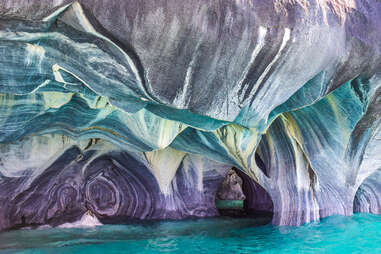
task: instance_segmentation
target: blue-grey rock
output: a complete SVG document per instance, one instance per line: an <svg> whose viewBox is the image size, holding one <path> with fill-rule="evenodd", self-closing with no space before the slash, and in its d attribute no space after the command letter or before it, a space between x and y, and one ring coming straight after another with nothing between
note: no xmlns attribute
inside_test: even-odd
<svg viewBox="0 0 381 254"><path fill-rule="evenodd" d="M245 1L183 0L179 1L63 0L3 0L0 6L0 202L0 229L45 224L56 225L77 220L88 211L104 223L132 219L156 219L213 216L218 214L214 201L217 189L231 168L235 167L243 180L242 187L246 209L273 213L273 223L277 225L300 225L334 214L350 215L354 212L380 213L380 183L381 55L381 3L376 0L317 0Z"/></svg>

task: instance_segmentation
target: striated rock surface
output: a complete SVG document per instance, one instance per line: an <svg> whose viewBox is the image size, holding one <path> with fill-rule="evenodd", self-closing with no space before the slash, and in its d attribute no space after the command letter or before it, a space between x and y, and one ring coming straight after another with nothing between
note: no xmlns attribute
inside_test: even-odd
<svg viewBox="0 0 381 254"><path fill-rule="evenodd" d="M361 184L356 193L354 203L354 212L361 212L368 213L381 214L380 190L381 186L381 171L379 170L374 173L364 180L365 181Z"/></svg>
<svg viewBox="0 0 381 254"><path fill-rule="evenodd" d="M231 170L229 170L223 181L217 190L216 199L221 200L243 200L247 197L243 194L242 187L243 182L242 180L232 168Z"/></svg>
<svg viewBox="0 0 381 254"><path fill-rule="evenodd" d="M299 225L334 214L350 215L354 212L380 213L381 124L381 3L376 0L314 0L246 1L184 0L180 1L62 0L2 0L0 7L0 203L0 230L17 227L49 224L54 226L78 221L86 214L92 214L103 223L124 221L128 219L154 219L217 216L215 201L217 189L232 166L239 169L246 209L273 212L273 223L277 225Z"/></svg>

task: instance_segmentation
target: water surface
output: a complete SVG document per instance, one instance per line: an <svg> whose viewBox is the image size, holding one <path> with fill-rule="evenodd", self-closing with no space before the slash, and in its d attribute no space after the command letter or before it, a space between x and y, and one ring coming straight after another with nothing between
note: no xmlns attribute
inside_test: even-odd
<svg viewBox="0 0 381 254"><path fill-rule="evenodd" d="M31 230L25 229L0 233L0 253L52 253L56 254L65 253L85 254L94 253L194 253L329 253L381 253L381 215L357 214L351 217L333 216L316 223L312 223L299 227L278 227L267 225L257 226L267 222L266 218L225 218L227 217L179 221L168 221L137 223L126 225L105 225L92 228L46 229Z"/></svg>

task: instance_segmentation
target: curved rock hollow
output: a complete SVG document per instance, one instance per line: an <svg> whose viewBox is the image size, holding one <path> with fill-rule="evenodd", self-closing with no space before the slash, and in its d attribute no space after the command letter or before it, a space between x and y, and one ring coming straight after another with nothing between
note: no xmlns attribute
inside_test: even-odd
<svg viewBox="0 0 381 254"><path fill-rule="evenodd" d="M374 0L259 1L171 0L166 1L134 0L43 0L39 1L3 0L0 6L0 209L0 230L24 226L55 225L74 222L89 214L104 222L119 222L128 219L157 219L214 216L218 214L215 204L216 191L230 168L236 167L243 181L246 209L274 212L273 223L277 225L300 225L334 214L350 215L354 212L380 213L381 119L381 2Z"/></svg>
<svg viewBox="0 0 381 254"><path fill-rule="evenodd" d="M238 174L234 169L230 169L227 173L223 181L219 186L217 190L216 197L216 207L218 210L220 215L225 215L230 216L228 215L242 216L245 214L244 205L244 201L246 198L242 188L243 182L242 178Z"/></svg>

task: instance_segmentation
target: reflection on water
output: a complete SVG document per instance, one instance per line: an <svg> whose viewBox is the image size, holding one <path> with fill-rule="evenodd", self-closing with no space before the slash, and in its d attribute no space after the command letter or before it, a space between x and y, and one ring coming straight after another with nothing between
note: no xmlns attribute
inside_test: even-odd
<svg viewBox="0 0 381 254"><path fill-rule="evenodd" d="M268 222L268 218L218 218L177 221L158 221L144 222L125 225L107 225L90 228L78 228L64 229L60 228L32 230L19 230L0 233L0 253L90 253L243 253L252 253L256 252L265 253L381 253L381 215L357 214L352 217L334 216L325 219L318 223L313 223L298 227L276 227L264 224Z"/></svg>

